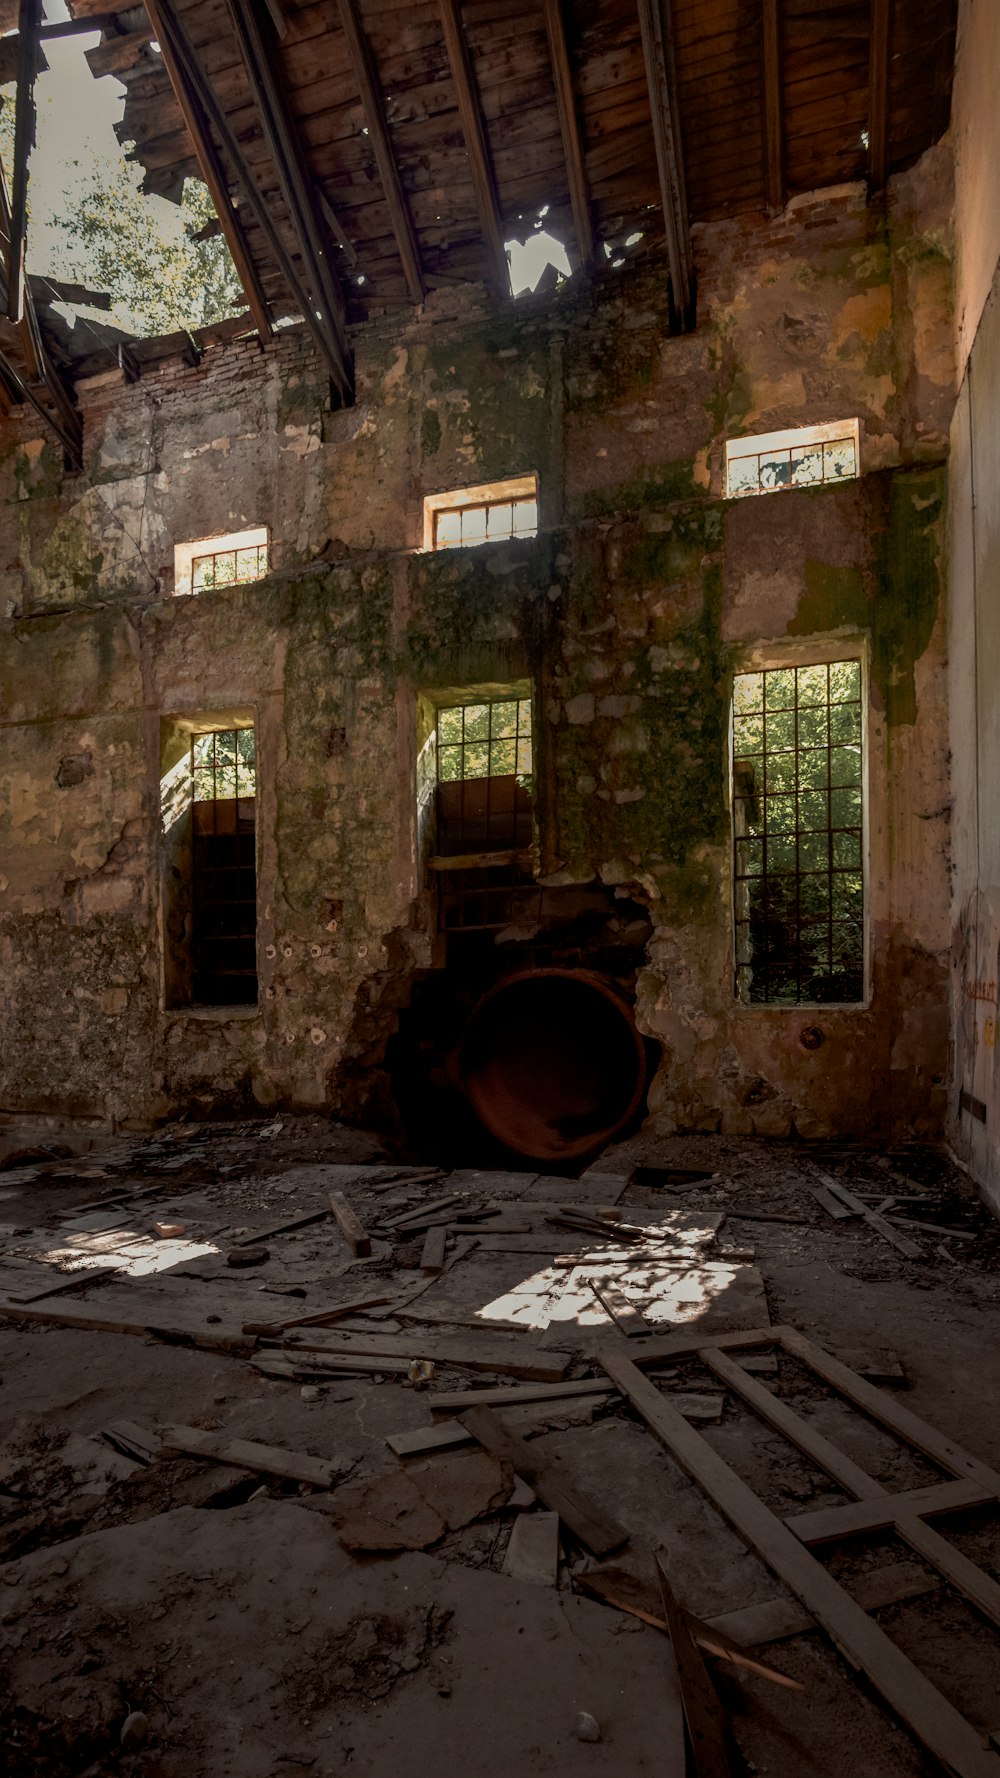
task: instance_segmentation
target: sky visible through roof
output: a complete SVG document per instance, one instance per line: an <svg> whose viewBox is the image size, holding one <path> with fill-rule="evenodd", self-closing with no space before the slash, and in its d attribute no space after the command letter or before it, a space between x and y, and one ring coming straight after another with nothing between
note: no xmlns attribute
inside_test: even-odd
<svg viewBox="0 0 1000 1778"><path fill-rule="evenodd" d="M46 41L45 52L49 67L36 81L37 135L29 166L30 223L26 250L27 270L38 275L67 279L81 275L81 248L75 247L75 269L69 265L67 236L53 224L53 217L73 214L99 162L118 162L126 151L115 136L114 125L122 119L125 85L111 76L94 79L84 53L102 40L99 30ZM544 214L524 217L526 240L508 242L514 294L532 289L550 261L565 276L571 271L563 245L544 228ZM147 198L150 234L178 240L183 232L178 206L156 196ZM70 15L64 0L45 0L45 22L64 22ZM5 105L13 117L14 87L2 88ZM129 325L127 316L114 312L100 316Z"/></svg>

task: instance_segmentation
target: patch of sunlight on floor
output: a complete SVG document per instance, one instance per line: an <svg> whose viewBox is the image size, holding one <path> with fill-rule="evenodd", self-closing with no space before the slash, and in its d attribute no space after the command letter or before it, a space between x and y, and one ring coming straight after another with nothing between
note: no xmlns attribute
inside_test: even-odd
<svg viewBox="0 0 1000 1778"><path fill-rule="evenodd" d="M177 1265L218 1252L213 1243L171 1238L153 1238L136 1230L115 1229L78 1234L56 1246L50 1246L41 1240L27 1242L16 1250L19 1256L42 1261L68 1273L90 1269L116 1269L126 1276L139 1277L161 1273Z"/></svg>
<svg viewBox="0 0 1000 1778"><path fill-rule="evenodd" d="M581 1254L573 1266L550 1264L476 1312L479 1318L543 1330L552 1322L571 1322L581 1326L613 1327L613 1321L596 1296L593 1287L614 1286L652 1325L684 1323L700 1318L737 1278L739 1266L702 1259L699 1251L712 1240L712 1231L691 1229L683 1232L664 1226L663 1233L671 1242L670 1254L657 1258L653 1241L643 1244L642 1250L600 1247Z"/></svg>

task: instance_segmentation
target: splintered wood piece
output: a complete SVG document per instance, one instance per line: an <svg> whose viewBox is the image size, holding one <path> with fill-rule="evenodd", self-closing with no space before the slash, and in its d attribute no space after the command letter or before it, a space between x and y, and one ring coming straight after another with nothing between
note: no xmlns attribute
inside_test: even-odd
<svg viewBox="0 0 1000 1778"><path fill-rule="evenodd" d="M564 1476L555 1461L544 1456L510 1430L491 1409L480 1407L467 1411L462 1417L462 1423L484 1447L495 1455L508 1460L517 1475L532 1487L547 1507L558 1515L578 1539L597 1556L607 1555L628 1542L628 1534L622 1526Z"/></svg>
<svg viewBox="0 0 1000 1778"><path fill-rule="evenodd" d="M182 1425L165 1427L162 1436L162 1449L174 1450L257 1472L309 1483L316 1487L325 1489L331 1486L334 1471L331 1463L300 1453L241 1439L227 1439L225 1435Z"/></svg>
<svg viewBox="0 0 1000 1778"><path fill-rule="evenodd" d="M155 1434L129 1421L123 1420L114 1423L103 1429L102 1436L115 1448L131 1459L146 1465L160 1454L161 1441Z"/></svg>
<svg viewBox="0 0 1000 1778"><path fill-rule="evenodd" d="M103 1281L118 1275L116 1268L83 1268L71 1274L30 1293L11 1295L8 1301L18 1304L29 1304L51 1296Z"/></svg>
<svg viewBox="0 0 1000 1778"><path fill-rule="evenodd" d="M746 1654L743 1648L728 1635L721 1619L703 1622L684 1610L683 1617L695 1642L707 1652L754 1673L786 1689L806 1689L801 1683ZM647 1610L634 1599L627 1596L622 1583L630 1578L620 1569L615 1572L585 1571L575 1577L577 1583L610 1605L664 1632L669 1631L666 1619ZM815 1628L813 1621L797 1602L789 1601L788 1606L795 1615L797 1631ZM780 1608L786 1603L775 1600L772 1604Z"/></svg>
<svg viewBox="0 0 1000 1778"><path fill-rule="evenodd" d="M640 1312L616 1285L608 1283L599 1284L590 1280L590 1288L622 1333L629 1337L648 1335L652 1330Z"/></svg>
<svg viewBox="0 0 1000 1778"><path fill-rule="evenodd" d="M850 1209L835 1196L826 1186L819 1186L807 1185L807 1189L825 1211L836 1220L850 1220L860 1213Z"/></svg>
<svg viewBox="0 0 1000 1778"><path fill-rule="evenodd" d="M300 1327L321 1326L390 1302L392 1297L381 1295L361 1299L287 1320L277 1321L248 1322L243 1324L243 1333L265 1336Z"/></svg>
<svg viewBox="0 0 1000 1778"><path fill-rule="evenodd" d="M381 1222L387 1228L400 1229L413 1222L420 1222L465 1201L467 1194L459 1193L452 1193L431 1201L424 1205L391 1217L380 1218Z"/></svg>
<svg viewBox="0 0 1000 1778"><path fill-rule="evenodd" d="M998 1778L996 1755L984 1751L980 1734L938 1691L704 1439L677 1414L633 1363L618 1353L606 1352L601 1361L666 1449L707 1494L721 1512L778 1577L792 1590L853 1664L864 1671L885 1700L945 1767L961 1778ZM782 1342L790 1349L792 1330L782 1330ZM887 1405L898 1414L897 1404L887 1400Z"/></svg>
<svg viewBox="0 0 1000 1778"><path fill-rule="evenodd" d="M827 1189L854 1214L862 1217L868 1225L874 1229L893 1246L907 1257L919 1259L924 1257L924 1251L919 1245L900 1233L889 1220L865 1203L837 1181L817 1167L813 1168Z"/></svg>
<svg viewBox="0 0 1000 1778"><path fill-rule="evenodd" d="M426 1275L438 1275L444 1270L445 1252L448 1234L448 1229L446 1224L428 1229L425 1237L420 1264L421 1272Z"/></svg>
<svg viewBox="0 0 1000 1778"><path fill-rule="evenodd" d="M355 1258L371 1257L371 1238L341 1193L329 1193L330 1206L341 1233L350 1246Z"/></svg>
<svg viewBox="0 0 1000 1778"><path fill-rule="evenodd" d="M932 1517L988 1504L996 1498L995 1493L972 1482L959 1480L855 1502L842 1506L798 1514L785 1519L785 1523L803 1543L810 1547L890 1528L902 1517Z"/></svg>
<svg viewBox="0 0 1000 1778"><path fill-rule="evenodd" d="M720 1703L683 1613L673 1596L660 1560L656 1556L656 1566L667 1629L676 1661L684 1713L697 1778L728 1778L732 1771L725 1743L725 1722Z"/></svg>
<svg viewBox="0 0 1000 1778"><path fill-rule="evenodd" d="M246 1235L233 1243L234 1247L254 1246L279 1235L292 1232L326 1219L330 1212L326 1210L315 1211Z"/></svg>
<svg viewBox="0 0 1000 1778"><path fill-rule="evenodd" d="M558 1583L559 1546L559 1514L554 1511L534 1511L520 1514L515 1521L503 1564L503 1572L516 1580L555 1587Z"/></svg>

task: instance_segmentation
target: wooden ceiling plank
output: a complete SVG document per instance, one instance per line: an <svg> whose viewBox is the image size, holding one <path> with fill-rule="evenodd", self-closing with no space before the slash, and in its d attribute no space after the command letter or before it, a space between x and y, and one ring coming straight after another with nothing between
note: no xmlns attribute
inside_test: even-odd
<svg viewBox="0 0 1000 1778"><path fill-rule="evenodd" d="M782 96L782 60L780 0L762 0L762 42L765 187L766 209L774 216L784 208L786 188Z"/></svg>
<svg viewBox="0 0 1000 1778"><path fill-rule="evenodd" d="M12 187L6 264L7 276L7 318L13 323L20 321L25 305L25 247L26 243L28 163L36 132L36 113L34 83L38 63L39 37L42 21L41 0L20 0L18 19L17 67Z"/></svg>
<svg viewBox="0 0 1000 1778"><path fill-rule="evenodd" d="M228 0L228 11L243 59L265 138L295 235L327 346L327 357L332 360L341 396L348 401L353 400L353 380L344 301L337 276L332 265L301 146L275 72L276 46L266 42L255 0Z"/></svg>
<svg viewBox="0 0 1000 1778"><path fill-rule="evenodd" d="M340 17L351 61L358 81L371 145L379 172L408 289L413 303L422 303L426 294L419 246L413 221L390 139L384 102L372 51L362 28L355 0L339 0Z"/></svg>
<svg viewBox="0 0 1000 1778"><path fill-rule="evenodd" d="M871 0L871 24L869 72L868 165L869 184L872 191L879 192L884 189L888 173L889 157L889 107L892 7L890 0Z"/></svg>
<svg viewBox="0 0 1000 1778"><path fill-rule="evenodd" d="M157 0L151 0L146 8L151 30L162 33L157 37L164 64L178 106L192 143L202 177L210 195L246 301L262 341L269 342L273 334L268 305L240 222L231 200L227 176L200 103L188 86L173 51L168 35L157 22Z"/></svg>
<svg viewBox="0 0 1000 1778"><path fill-rule="evenodd" d="M489 251L494 279L501 293L510 294L509 270L503 235L497 186L469 48L463 26L458 0L438 0L442 27L483 235Z"/></svg>
<svg viewBox="0 0 1000 1778"><path fill-rule="evenodd" d="M691 242L670 19L670 0L638 0L638 7L666 234L675 321L680 332L693 330L696 316L695 276Z"/></svg>
<svg viewBox="0 0 1000 1778"><path fill-rule="evenodd" d="M581 262L586 266L593 262L595 244L591 211L591 202L574 88L560 0L544 0L545 20L573 218Z"/></svg>
<svg viewBox="0 0 1000 1778"><path fill-rule="evenodd" d="M157 30L161 46L165 35L169 40L186 82L193 87L223 147L236 179L284 277L291 295L330 369L339 391L346 401L352 399L353 384L337 339L329 328L322 325L273 217L271 205L265 200L225 114L217 100L210 82L194 52L173 0L150 0L151 16L160 20Z"/></svg>

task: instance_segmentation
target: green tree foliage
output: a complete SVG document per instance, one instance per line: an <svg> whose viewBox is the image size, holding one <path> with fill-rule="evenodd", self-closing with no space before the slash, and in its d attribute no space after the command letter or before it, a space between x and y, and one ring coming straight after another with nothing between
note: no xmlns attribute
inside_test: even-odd
<svg viewBox="0 0 1000 1778"><path fill-rule="evenodd" d="M187 179L179 208L140 193L140 170L125 160L108 158L80 168L80 180L73 193L73 209L52 218L52 226L62 236L63 252L45 268L52 276L77 281L112 294L114 321L132 332L148 337L208 324L243 309L245 299L222 236L197 240L195 236L216 214L202 182Z"/></svg>

